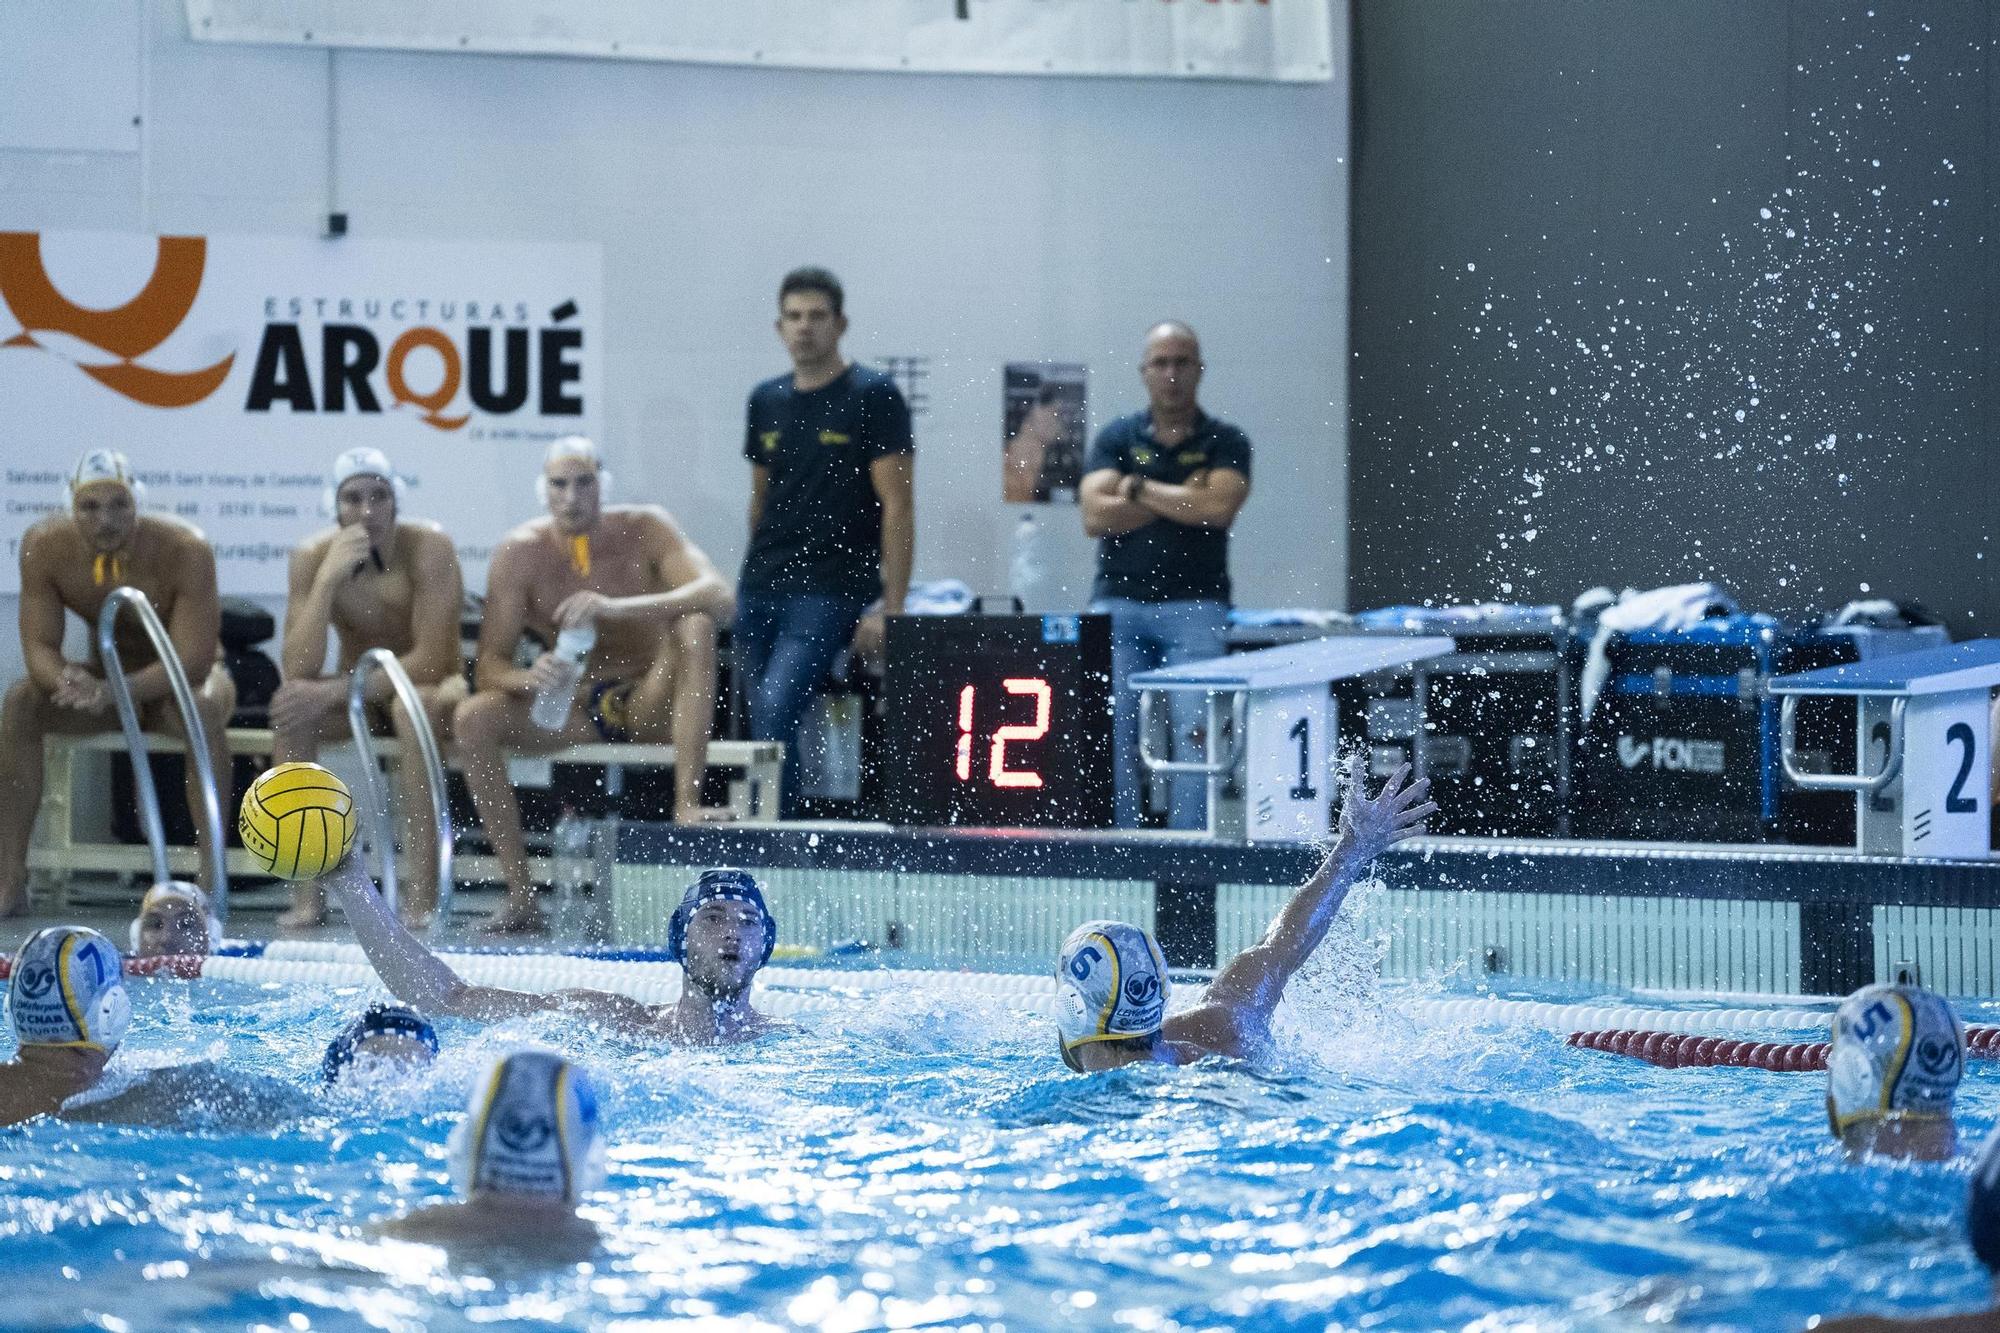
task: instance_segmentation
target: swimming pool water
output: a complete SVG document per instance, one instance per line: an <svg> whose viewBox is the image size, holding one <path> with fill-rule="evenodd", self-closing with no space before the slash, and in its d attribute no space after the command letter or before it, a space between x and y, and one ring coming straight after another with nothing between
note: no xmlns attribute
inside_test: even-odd
<svg viewBox="0 0 2000 1333"><path fill-rule="evenodd" d="M1811 1312L1976 1304L1986 1285L1960 1235L1965 1166L1847 1165L1825 1134L1822 1077L1735 1069L1669 1071L1564 1045L1553 1032L1432 1026L1397 1015L1398 990L1361 1004L1296 983L1280 1049L1268 1063L1074 1077L1060 1066L1047 1023L1000 1002L910 990L865 993L795 1033L731 1051L657 1053L549 1017L487 1030L445 1023L446 1057L411 1083L312 1095L261 1125L215 1119L182 1130L38 1122L0 1135L0 1324L10 1328L484 1329L552 1323L574 1327L1164 1329L1798 1327ZM572 1053L599 1081L611 1137L609 1182L587 1207L607 1238L596 1262L544 1269L481 1264L369 1235L367 1223L450 1194L443 1145L475 1072L491 1054L530 1040ZM138 982L125 1066L204 1057L311 1089L323 1044L367 995L209 982ZM1959 1103L1967 1138L1985 1131L2000 1100L2000 1073L1975 1062Z"/></svg>

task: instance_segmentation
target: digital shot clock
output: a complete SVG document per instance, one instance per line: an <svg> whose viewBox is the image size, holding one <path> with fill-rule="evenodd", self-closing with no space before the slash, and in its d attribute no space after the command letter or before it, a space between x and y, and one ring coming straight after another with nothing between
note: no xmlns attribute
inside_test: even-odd
<svg viewBox="0 0 2000 1333"><path fill-rule="evenodd" d="M1109 617L1099 615L898 616L888 621L884 766L886 815L892 822L920 826L1103 828L1113 817Z"/></svg>

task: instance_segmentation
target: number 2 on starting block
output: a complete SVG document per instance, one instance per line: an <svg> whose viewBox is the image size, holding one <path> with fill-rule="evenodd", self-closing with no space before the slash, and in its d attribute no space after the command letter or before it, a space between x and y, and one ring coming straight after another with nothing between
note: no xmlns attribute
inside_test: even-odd
<svg viewBox="0 0 2000 1333"><path fill-rule="evenodd" d="M1990 696L1982 691L1962 691L1910 699L1904 727L1904 768L1899 784L1892 784L1889 795L1900 785L1902 854L1915 857L1984 858L1992 855L1989 801L1992 776Z"/></svg>

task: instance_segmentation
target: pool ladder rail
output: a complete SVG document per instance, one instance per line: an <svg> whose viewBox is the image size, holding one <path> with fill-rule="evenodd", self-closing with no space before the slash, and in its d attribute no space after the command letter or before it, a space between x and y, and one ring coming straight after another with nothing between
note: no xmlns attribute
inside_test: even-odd
<svg viewBox="0 0 2000 1333"><path fill-rule="evenodd" d="M378 671L384 676L409 719L426 778L437 846L437 900L428 932L434 937L441 933L449 920L455 886L453 870L453 832L449 815L445 774L441 753L417 689L393 652L379 647L362 652L350 674L346 709L353 740L359 753L369 829L378 862L378 883L390 910L399 911L399 891L394 824L390 807L390 795L367 714L367 687L372 676Z"/></svg>
<svg viewBox="0 0 2000 1333"><path fill-rule="evenodd" d="M125 584L111 590L99 612L96 625L97 643L131 760L138 811L151 854L155 884L172 881L159 799L141 723L115 636L119 615L128 610L136 617L153 648L165 674L186 734L188 761L194 765L201 796L200 815L210 851L207 890L213 915L226 925L229 908L223 814L205 729L187 673L169 634L143 590Z"/></svg>

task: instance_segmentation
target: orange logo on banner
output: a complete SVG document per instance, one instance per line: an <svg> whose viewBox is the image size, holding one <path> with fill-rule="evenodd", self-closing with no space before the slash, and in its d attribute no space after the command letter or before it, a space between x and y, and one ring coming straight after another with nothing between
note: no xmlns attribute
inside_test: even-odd
<svg viewBox="0 0 2000 1333"><path fill-rule="evenodd" d="M140 365L135 360L163 343L184 321L198 294L205 268L206 238L160 236L154 270L143 290L125 305L105 311L80 307L61 294L48 277L41 258L38 232L0 232L0 296L24 330L0 345L47 349L33 336L44 331L69 335L120 359L106 365L78 365L79 369L118 393L141 404L163 408L184 407L202 401L220 387L234 362L234 353L208 368L187 372L168 372Z"/></svg>

